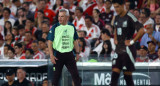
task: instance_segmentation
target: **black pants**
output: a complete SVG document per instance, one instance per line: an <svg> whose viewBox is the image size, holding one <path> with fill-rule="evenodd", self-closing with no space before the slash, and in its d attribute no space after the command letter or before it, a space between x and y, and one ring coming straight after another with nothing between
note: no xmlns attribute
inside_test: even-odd
<svg viewBox="0 0 160 86"><path fill-rule="evenodd" d="M73 54L73 52L61 53L57 51L56 54L56 58L58 58L58 60L56 60L56 64L54 64L55 70L53 76L54 74L53 79L53 84L54 86L58 86L59 81L61 76L63 66L65 65L70 73L71 73L72 78L74 82L75 86L81 86L81 80L79 76L76 64L75 58Z"/></svg>

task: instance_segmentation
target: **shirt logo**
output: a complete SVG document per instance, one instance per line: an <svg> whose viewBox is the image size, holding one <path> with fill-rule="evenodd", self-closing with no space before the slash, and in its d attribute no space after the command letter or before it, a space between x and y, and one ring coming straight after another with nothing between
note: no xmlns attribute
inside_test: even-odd
<svg viewBox="0 0 160 86"><path fill-rule="evenodd" d="M52 33L51 29L49 32L50 33Z"/></svg>
<svg viewBox="0 0 160 86"><path fill-rule="evenodd" d="M45 13L46 15L47 17L49 13Z"/></svg>
<svg viewBox="0 0 160 86"><path fill-rule="evenodd" d="M123 27L127 27L127 21L124 21L123 23Z"/></svg>

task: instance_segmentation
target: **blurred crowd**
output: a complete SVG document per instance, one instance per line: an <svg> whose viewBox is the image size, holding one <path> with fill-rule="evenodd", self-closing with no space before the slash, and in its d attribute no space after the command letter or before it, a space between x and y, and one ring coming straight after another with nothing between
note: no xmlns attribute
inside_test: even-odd
<svg viewBox="0 0 160 86"><path fill-rule="evenodd" d="M49 58L49 52L47 44L47 36L49 31L53 24L58 23L58 13L60 9L64 8L69 10L70 15L69 22L72 22L75 26L78 33L79 39L78 38L80 50L80 61L84 62L91 61L111 61L116 46L114 43L114 19L116 15L117 15L111 0L0 0L0 59L45 59ZM137 51L137 57L136 61L141 62L156 61L160 61L160 7L159 9L160 4L160 0L125 0L125 8L128 12L132 13L133 17L137 18L139 22L143 24L144 28L148 29L141 39L135 43ZM136 31L133 37L135 37L137 32Z"/></svg>

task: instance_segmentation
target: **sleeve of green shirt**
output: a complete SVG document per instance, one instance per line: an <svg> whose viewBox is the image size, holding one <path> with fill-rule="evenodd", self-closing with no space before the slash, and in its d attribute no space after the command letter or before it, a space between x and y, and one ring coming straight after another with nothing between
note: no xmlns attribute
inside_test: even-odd
<svg viewBox="0 0 160 86"><path fill-rule="evenodd" d="M55 28L56 28L58 24L54 24L56 25L53 25L48 34L47 39L48 40L54 41L52 40L54 40L54 36Z"/></svg>

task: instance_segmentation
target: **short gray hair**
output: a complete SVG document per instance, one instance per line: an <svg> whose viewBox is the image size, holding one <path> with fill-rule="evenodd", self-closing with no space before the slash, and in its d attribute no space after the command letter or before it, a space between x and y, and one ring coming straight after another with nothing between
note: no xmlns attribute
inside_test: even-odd
<svg viewBox="0 0 160 86"><path fill-rule="evenodd" d="M61 9L60 8L59 12L66 12L66 16L69 16L69 12L68 9L63 9L65 8Z"/></svg>

